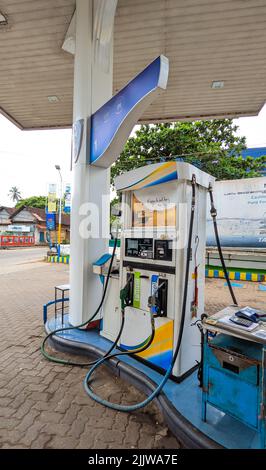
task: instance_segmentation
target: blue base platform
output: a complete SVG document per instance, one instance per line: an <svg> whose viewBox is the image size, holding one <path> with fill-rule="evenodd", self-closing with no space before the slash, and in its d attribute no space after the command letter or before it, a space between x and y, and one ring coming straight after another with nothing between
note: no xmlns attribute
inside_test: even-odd
<svg viewBox="0 0 266 470"><path fill-rule="evenodd" d="M197 382L197 370L179 384L169 379L162 392L156 400L170 429L186 448L217 448L240 449L259 449L259 434L237 420L208 405L207 416L207 423L203 422L201 418L201 403L202 393ZM82 353L101 357L110 348L111 342L100 336L97 330L75 330L59 333L53 337L51 344L58 349L78 354ZM131 357L122 356L105 363L113 368L114 372L132 383L148 395L162 379L162 375L145 364ZM49 319L45 325L47 333L61 327L61 319ZM64 315L64 327L70 326L68 322L68 315Z"/></svg>

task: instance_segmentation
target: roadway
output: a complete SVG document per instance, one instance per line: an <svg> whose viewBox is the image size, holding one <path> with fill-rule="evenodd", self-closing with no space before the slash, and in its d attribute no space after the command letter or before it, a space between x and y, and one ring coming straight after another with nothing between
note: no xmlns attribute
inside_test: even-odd
<svg viewBox="0 0 266 470"><path fill-rule="evenodd" d="M45 256L47 252L47 247L33 247L31 248L20 248L4 249L0 249L0 274L5 274L32 268L39 266L39 262L43 262Z"/></svg>

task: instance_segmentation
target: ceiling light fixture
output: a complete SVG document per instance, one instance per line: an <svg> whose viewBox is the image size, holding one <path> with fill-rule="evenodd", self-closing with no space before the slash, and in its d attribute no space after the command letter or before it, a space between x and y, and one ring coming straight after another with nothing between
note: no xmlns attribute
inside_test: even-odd
<svg viewBox="0 0 266 470"><path fill-rule="evenodd" d="M213 89L222 89L224 86L224 81L213 81L211 87Z"/></svg>

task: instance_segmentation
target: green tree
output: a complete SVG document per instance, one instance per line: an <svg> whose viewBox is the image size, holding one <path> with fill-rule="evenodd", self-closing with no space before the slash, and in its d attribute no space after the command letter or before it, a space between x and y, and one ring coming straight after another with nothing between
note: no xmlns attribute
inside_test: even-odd
<svg viewBox="0 0 266 470"><path fill-rule="evenodd" d="M46 196L34 196L24 199L20 199L17 203L15 207L18 208L22 207L23 206L41 208L45 208L47 199Z"/></svg>
<svg viewBox="0 0 266 470"><path fill-rule="evenodd" d="M21 194L19 190L16 186L12 186L14 187L10 187L12 188L10 189L8 194L10 198L11 198L13 202L18 202L21 198Z"/></svg>
<svg viewBox="0 0 266 470"><path fill-rule="evenodd" d="M255 159L251 157L244 159L241 155L241 151L246 148L245 138L237 135L238 126L230 119L219 120L171 123L151 125L141 125L133 137L129 138L120 156L111 169L112 184L114 177L122 173L150 163L157 163L162 161L173 160L177 158L194 164L203 170L211 174L220 180L225 179L234 179L259 176L261 171L265 167L266 157Z"/></svg>
<svg viewBox="0 0 266 470"><path fill-rule="evenodd" d="M120 225L120 219L118 213L120 209L120 205L121 201L120 197L116 197L110 201L110 228L111 230L118 227L119 229Z"/></svg>

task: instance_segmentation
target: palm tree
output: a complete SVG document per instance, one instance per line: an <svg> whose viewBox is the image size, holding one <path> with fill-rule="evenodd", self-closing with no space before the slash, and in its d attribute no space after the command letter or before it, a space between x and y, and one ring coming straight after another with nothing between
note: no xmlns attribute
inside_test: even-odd
<svg viewBox="0 0 266 470"><path fill-rule="evenodd" d="M11 199L12 199L14 203L15 202L17 203L21 198L21 194L19 190L16 186L12 186L8 194Z"/></svg>

